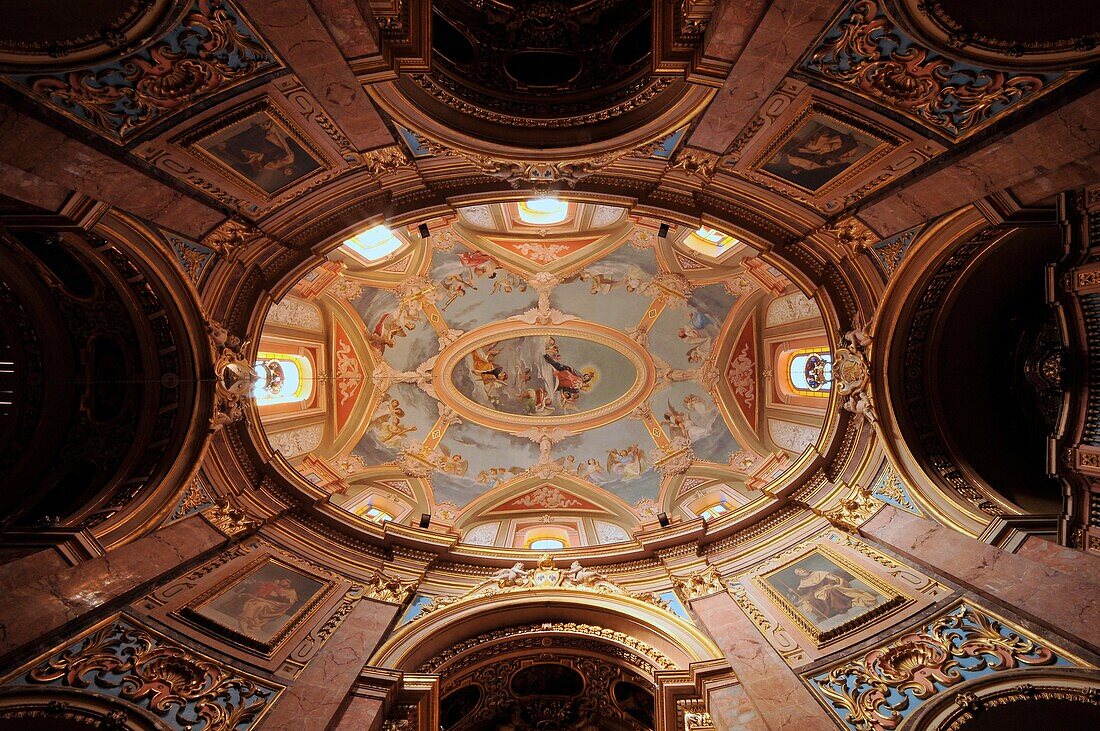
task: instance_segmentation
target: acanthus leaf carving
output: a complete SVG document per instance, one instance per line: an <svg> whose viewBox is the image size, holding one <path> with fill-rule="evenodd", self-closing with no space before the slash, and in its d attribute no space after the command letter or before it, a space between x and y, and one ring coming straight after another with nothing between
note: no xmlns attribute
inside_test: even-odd
<svg viewBox="0 0 1100 731"><path fill-rule="evenodd" d="M719 571L714 565L707 565L705 568L685 576L672 575L672 580L674 588L679 596L686 602L724 592L728 590Z"/></svg>

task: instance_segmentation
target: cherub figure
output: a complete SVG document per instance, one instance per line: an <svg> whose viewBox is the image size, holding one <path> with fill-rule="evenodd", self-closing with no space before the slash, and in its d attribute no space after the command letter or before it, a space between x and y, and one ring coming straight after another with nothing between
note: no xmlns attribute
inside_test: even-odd
<svg viewBox="0 0 1100 731"><path fill-rule="evenodd" d="M495 583L502 588L506 588L520 586L524 585L529 579L530 571L524 570L522 562L516 562L512 567L500 569L492 575L487 583Z"/></svg>

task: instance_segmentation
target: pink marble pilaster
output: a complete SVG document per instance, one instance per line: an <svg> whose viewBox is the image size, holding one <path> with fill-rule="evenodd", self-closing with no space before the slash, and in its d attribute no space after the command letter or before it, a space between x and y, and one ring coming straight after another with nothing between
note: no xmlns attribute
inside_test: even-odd
<svg viewBox="0 0 1100 731"><path fill-rule="evenodd" d="M1100 557L1095 554L1062 546L1050 540L1032 535L1025 540L1016 552L1016 554L1066 574L1091 583L1098 588L1096 592L1100 593Z"/></svg>
<svg viewBox="0 0 1100 731"><path fill-rule="evenodd" d="M761 634L728 593L724 592L691 601L691 606L710 635L722 650L740 682L740 687L756 712L758 723L744 728L769 729L773 731L835 731L837 726L799 678ZM730 730L742 727L730 724L730 719L746 715L750 705L732 696L719 712Z"/></svg>
<svg viewBox="0 0 1100 731"><path fill-rule="evenodd" d="M55 550L50 548L37 550L23 557L0 565L0 596L5 595L11 590L31 584L43 577L59 573L70 568L70 564Z"/></svg>
<svg viewBox="0 0 1100 731"><path fill-rule="evenodd" d="M385 634L398 610L397 606L363 598L355 607L321 649L308 663L300 675L291 682L259 726L260 731L312 731L330 728L368 659ZM356 708L353 712L365 721L370 709L369 704ZM353 708L350 704L344 715ZM370 729L365 725L358 728Z"/></svg>
<svg viewBox="0 0 1100 731"><path fill-rule="evenodd" d="M1020 614L1096 651L1100 650L1100 594L1090 581L982 542L949 528L887 505L860 528L861 534L919 565L929 569L981 595L991 598L1011 607Z"/></svg>
<svg viewBox="0 0 1100 731"><path fill-rule="evenodd" d="M339 719L331 726L332 731L374 731L381 726L383 719L382 713L384 701L378 698L353 696L350 700Z"/></svg>
<svg viewBox="0 0 1100 731"><path fill-rule="evenodd" d="M823 29L837 7L835 0L776 0L767 9L758 25L738 31L732 28L718 29L712 32L722 35L724 48L715 55L737 54L737 59L731 72L688 141L691 146L722 153L756 114L763 103L797 62L809 44ZM736 13L723 10L721 17L730 23L728 15L745 24L756 21L746 2L741 4L747 6Z"/></svg>
<svg viewBox="0 0 1100 731"><path fill-rule="evenodd" d="M394 140L326 28L307 0L241 0L246 15L275 47L307 89L358 149L365 150L392 144Z"/></svg>
<svg viewBox="0 0 1100 731"><path fill-rule="evenodd" d="M93 559L64 570L28 582L0 595L0 657L55 630L142 585L166 574L209 550L227 542L226 538L199 515L194 515Z"/></svg>
<svg viewBox="0 0 1100 731"><path fill-rule="evenodd" d="M768 727L740 684L732 684L709 692L707 696L707 707L711 715L712 721L717 729L727 729L741 731L767 731Z"/></svg>
<svg viewBox="0 0 1100 731"><path fill-rule="evenodd" d="M888 192L859 211L860 218L882 236L888 236L1007 188L1012 188L1021 204L1028 205L1056 192L1096 182L1100 166L1100 91L1092 91L1025 126L961 157L934 172Z"/></svg>
<svg viewBox="0 0 1100 731"><path fill-rule="evenodd" d="M200 236L224 218L224 214L99 151L0 102L0 158L4 178L0 190L20 200L50 209L66 190L78 192L189 236Z"/></svg>

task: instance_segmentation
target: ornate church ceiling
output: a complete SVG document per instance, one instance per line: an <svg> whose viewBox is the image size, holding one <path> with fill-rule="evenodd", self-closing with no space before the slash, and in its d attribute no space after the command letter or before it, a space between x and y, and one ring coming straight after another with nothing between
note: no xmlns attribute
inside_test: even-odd
<svg viewBox="0 0 1100 731"><path fill-rule="evenodd" d="M203 472L213 486L243 479L280 506L289 494L376 542L429 516L426 539L519 549L540 538L575 546L631 542L665 514L723 541L731 532L879 468L876 400L869 352L875 305L892 289L910 254L963 203L980 200L984 221L1002 221L1081 181L1097 160L1091 97L1100 28L1071 1L1037 11L1030 5L892 0L655 3L626 0L102 0L55 20L11 9L0 32L4 212L46 212L111 237L147 238L181 282L175 299L195 308L213 336L213 369L222 385L197 431L221 431L211 457L234 465ZM982 486L935 474L928 478L968 531L1016 509ZM99 496L94 514L123 541L131 508L149 496L137 488ZM245 400L233 378L251 366L272 389ZM829 388L833 355L844 387ZM126 218L108 232L104 209Z"/></svg>
<svg viewBox="0 0 1100 731"><path fill-rule="evenodd" d="M567 544L623 541L638 522L667 511L689 519L705 508L724 511L753 499L750 486L776 477L819 433L827 399L795 398L762 375L784 366L798 347L828 349L818 310L780 272L759 262L750 248L720 231L680 229L662 239L657 222L633 216L621 208L550 197L460 208L456 217L427 221L430 238L422 241L416 226L392 234L392 251L376 262L355 238L329 255L330 262L306 275L279 307L317 307L320 340L328 354L292 334L287 316L270 315L260 343L260 362L304 354L335 377L313 396L313 416L296 416L277 403L285 383L260 394L260 413L273 448L280 449L312 480L321 461L341 476L339 503L362 515L374 507L392 518L411 500L441 521L473 529L474 540L486 540L486 526L502 524L500 540L515 519L538 514L546 535L564 535Z"/></svg>

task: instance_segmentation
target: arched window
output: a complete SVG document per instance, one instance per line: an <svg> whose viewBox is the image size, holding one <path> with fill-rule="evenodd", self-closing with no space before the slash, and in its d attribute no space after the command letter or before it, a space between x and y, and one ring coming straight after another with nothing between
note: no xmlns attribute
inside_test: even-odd
<svg viewBox="0 0 1100 731"><path fill-rule="evenodd" d="M260 406L300 402L309 398L312 394L313 376L311 363L305 356L266 352L261 352L253 366L260 377L253 389L252 394Z"/></svg>
<svg viewBox="0 0 1100 731"><path fill-rule="evenodd" d="M529 540L527 547L532 550L541 550L545 551L552 550L559 550L565 548L566 544L562 539L546 537L537 537Z"/></svg>
<svg viewBox="0 0 1100 731"><path fill-rule="evenodd" d="M551 225L563 222L568 214L569 202L553 198L537 198L519 203L519 216L523 222L534 225Z"/></svg>
<svg viewBox="0 0 1100 731"><path fill-rule="evenodd" d="M819 397L827 397L832 385L832 356L827 350L815 349L801 349L790 354L786 371L788 383L791 392L796 395Z"/></svg>

